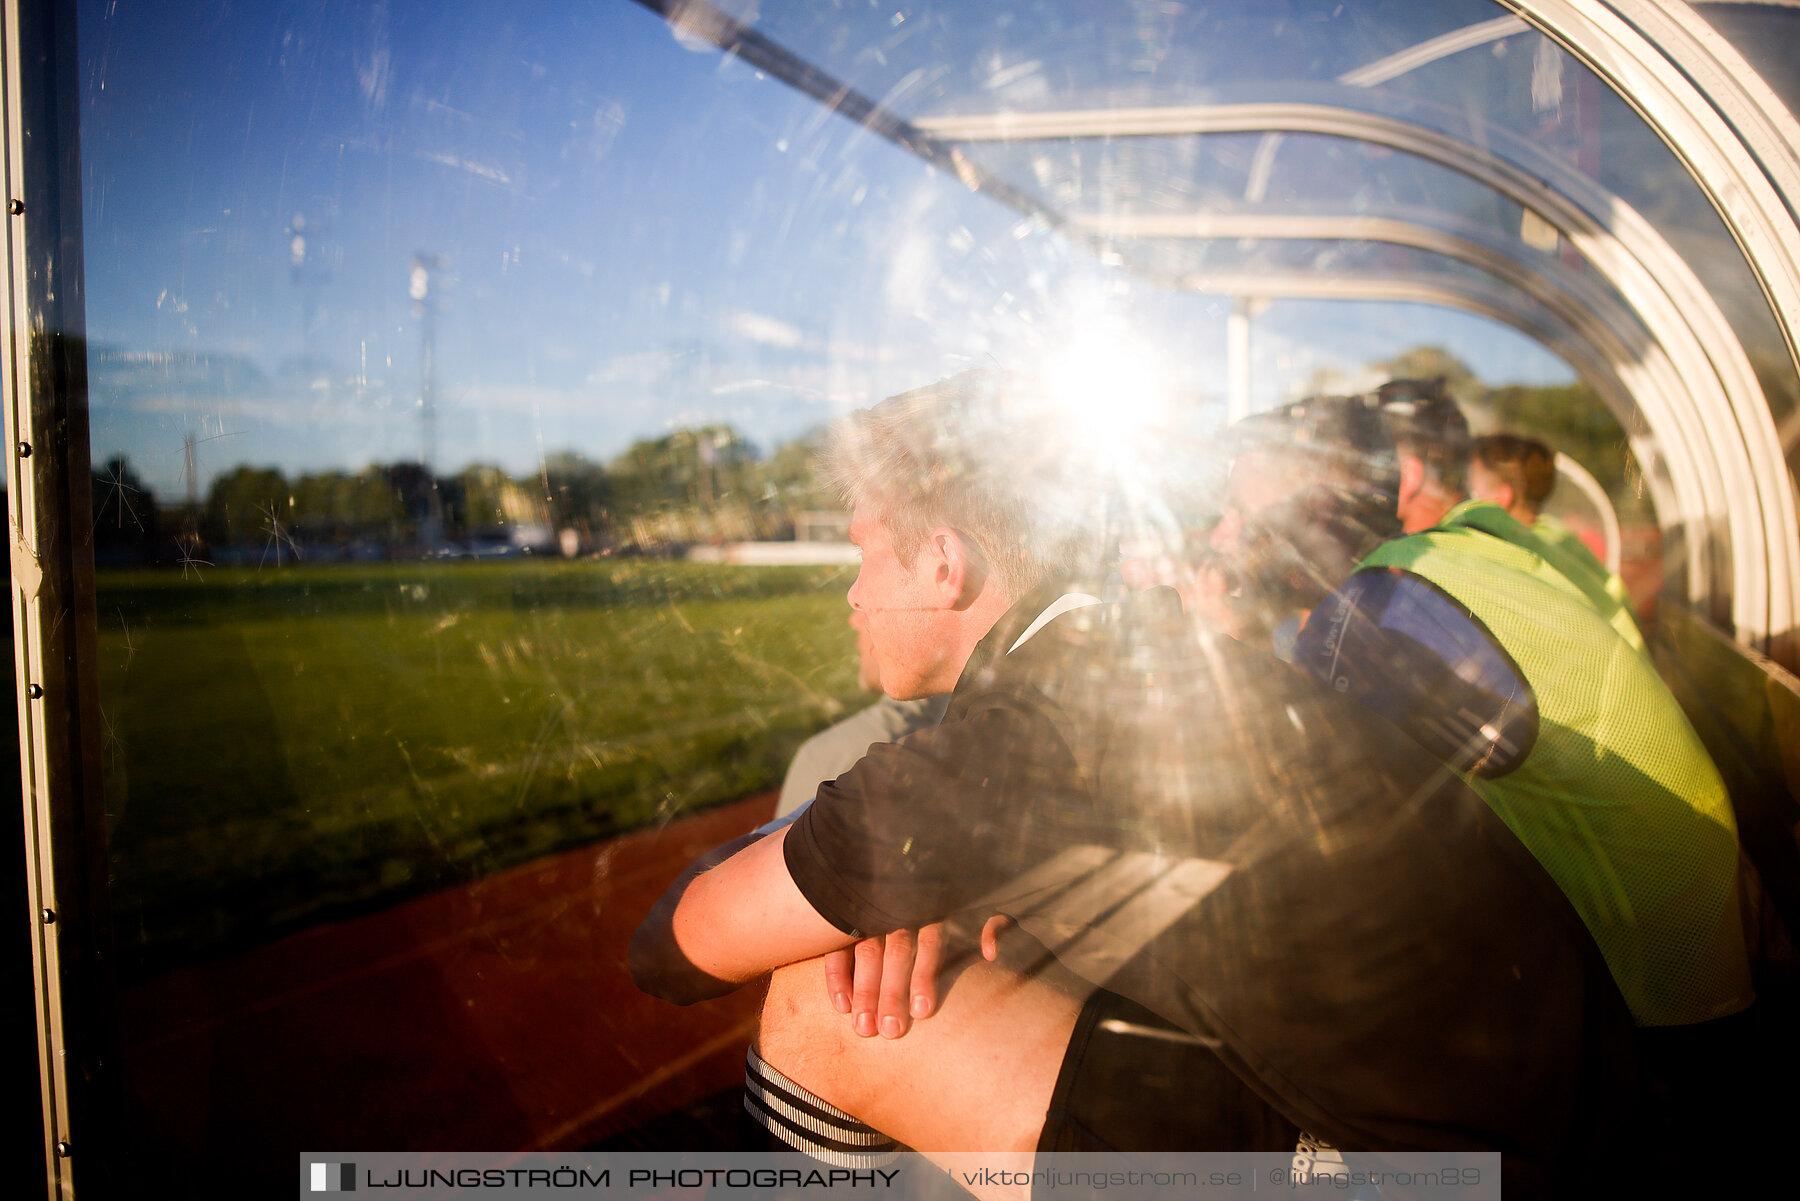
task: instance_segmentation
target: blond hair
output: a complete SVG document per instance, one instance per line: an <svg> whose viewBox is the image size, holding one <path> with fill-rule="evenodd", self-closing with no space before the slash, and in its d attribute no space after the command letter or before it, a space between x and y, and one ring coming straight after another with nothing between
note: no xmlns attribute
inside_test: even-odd
<svg viewBox="0 0 1800 1201"><path fill-rule="evenodd" d="M975 370L887 399L832 426L819 461L821 474L849 507L872 506L885 526L899 561L910 566L931 530L948 526L973 543L1008 599L1017 600L1050 576L1076 572L1088 543L1078 525L1057 512L1058 491L1072 465L1045 450L1055 444L1018 381L997 371Z"/></svg>

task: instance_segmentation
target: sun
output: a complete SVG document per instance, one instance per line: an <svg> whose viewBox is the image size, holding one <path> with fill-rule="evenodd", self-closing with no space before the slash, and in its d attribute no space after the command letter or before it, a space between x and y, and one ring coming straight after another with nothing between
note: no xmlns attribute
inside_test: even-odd
<svg viewBox="0 0 1800 1201"><path fill-rule="evenodd" d="M1171 402L1169 377L1155 349L1123 330L1088 329L1050 353L1043 367L1045 393L1059 427L1078 449L1078 453L1096 465L1125 470L1146 453L1151 439L1167 420Z"/></svg>

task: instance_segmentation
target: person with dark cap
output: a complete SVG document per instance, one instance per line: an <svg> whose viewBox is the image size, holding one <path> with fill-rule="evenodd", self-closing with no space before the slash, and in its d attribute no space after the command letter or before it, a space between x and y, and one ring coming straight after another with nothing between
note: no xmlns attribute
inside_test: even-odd
<svg viewBox="0 0 1800 1201"><path fill-rule="evenodd" d="M1386 435L1377 409L1362 397L1318 396L1242 420L1228 433L1227 448L1232 456L1221 517L1209 536L1215 555L1200 563L1198 584L1186 593L1189 608L1240 641L1267 642L1278 659L1291 662L1295 638L1308 613L1374 549L1401 530L1394 512L1395 483L1378 466L1393 457L1376 454Z"/></svg>
<svg viewBox="0 0 1800 1201"><path fill-rule="evenodd" d="M1349 413L1324 428L1310 412L1280 411L1257 420L1264 461L1282 461L1310 486L1296 529L1293 512L1269 505L1236 522L1265 528L1262 540L1303 547L1319 528L1304 512L1333 507L1333 493L1356 496L1365 512L1370 498L1387 494L1404 533L1373 548L1330 596L1307 598L1311 612L1295 643L1295 666L1393 720L1458 770L1546 868L1582 916L1640 1027L1683 1026L1741 1012L1754 1001L1739 910L1735 819L1717 770L1648 658L1609 621L1603 591L1497 505L1467 499L1463 484L1470 444L1466 421L1439 381L1394 381L1373 397L1338 402ZM1317 449L1321 429L1337 440L1329 456ZM1239 540L1227 535L1214 545L1229 552Z"/></svg>

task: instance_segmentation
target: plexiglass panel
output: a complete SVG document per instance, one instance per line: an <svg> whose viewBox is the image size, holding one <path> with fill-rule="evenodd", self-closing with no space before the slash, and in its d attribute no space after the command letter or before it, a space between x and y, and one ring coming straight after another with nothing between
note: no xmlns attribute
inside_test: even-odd
<svg viewBox="0 0 1800 1201"><path fill-rule="evenodd" d="M1498 3L1340 5L1322 0L1251 13L1208 6L1155 7L1113 25L1077 5L995 6L974 14L954 5L926 5L880 17L872 11L845 18L868 23L862 39L804 12L733 9L756 27L870 98L930 130L943 117L1160 111L1296 103L1388 116L1456 137L1541 175L1564 170L1600 189L1582 202L1603 219L1617 199L1649 221L1661 245L1701 282L1739 340L1784 437L1791 473L1795 450L1793 417L1800 395L1789 349L1757 283L1703 189L1635 109L1582 64ZM1358 170L1350 158L1322 170L1290 164L1278 140L1256 174L1244 159L1245 187L1234 194L1256 200L1327 201L1348 193L1355 212L1392 190L1391 169ZM1091 126L1071 147L1053 140L1036 154L1051 161L1070 153L1121 169L1102 193L1072 191L1063 171L1041 172L1034 195L1056 209L1138 204L1145 177L1131 166L1146 151L1100 140L1102 127ZM1769 60L1772 86L1785 87L1779 10L1767 5L1708 4L1700 7L1756 63ZM1510 230L1525 245L1555 244L1539 213L1530 213ZM1159 181L1154 193L1166 203L1183 195L1186 185ZM1030 177L1014 170L1000 173L1017 184ZM1173 170L1177 180L1192 173L1182 161Z"/></svg>
<svg viewBox="0 0 1800 1201"><path fill-rule="evenodd" d="M1369 393L1391 378L1442 378L1478 429L1535 433L1598 482L1557 502L1571 527L1603 553L1609 520L1640 612L1685 565L1662 551L1657 503L1674 489L1636 395L1657 330L1616 278L1527 202L1476 173L1485 159L1557 163L1638 210L1715 299L1750 355L1779 424L1796 403L1792 372L1767 305L1704 195L1631 109L1541 36L1479 0L1214 6L725 4L767 54L721 53L719 13L695 5L673 22L639 4L82 2L79 44L94 527L110 871L128 1117L142 1164L232 1161L287 1185L296 1147L646 1146L726 1137L755 997L673 1011L630 988L623 941L669 878L699 852L764 822L800 741L867 703L844 595L857 570L841 502L813 472L821 427L849 411L973 366L1042 373L1057 381L1064 425L1095 434L1095 461L1132 414L1114 395L1153 395L1157 454L1109 534L1146 581L1197 564L1224 503L1227 418L1322 394ZM860 127L798 88L810 67L926 131L945 118L1288 103L1399 120L1458 141L1458 161L1343 127L982 136ZM1274 224L1182 229L1141 222L1183 216Z"/></svg>

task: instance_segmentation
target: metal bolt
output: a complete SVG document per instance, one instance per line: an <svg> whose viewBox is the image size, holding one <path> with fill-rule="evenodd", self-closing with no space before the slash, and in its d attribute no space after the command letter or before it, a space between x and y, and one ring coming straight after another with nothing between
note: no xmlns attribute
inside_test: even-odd
<svg viewBox="0 0 1800 1201"><path fill-rule="evenodd" d="M43 923L47 925L52 924L56 921L56 916L55 912L52 908L46 907L41 910L41 916Z"/></svg>
<svg viewBox="0 0 1800 1201"><path fill-rule="evenodd" d="M69 1142L60 1139L56 1144L56 1151L59 1157L64 1158L70 1157L72 1153L72 1148Z"/></svg>
<svg viewBox="0 0 1800 1201"><path fill-rule="evenodd" d="M44 693L43 688L38 683L32 683L28 685L27 691L29 699L37 699L42 697Z"/></svg>
<svg viewBox="0 0 1800 1201"><path fill-rule="evenodd" d="M17 445L17 453L20 458L28 458L32 453L32 448L30 443L26 441L20 441Z"/></svg>
<svg viewBox="0 0 1800 1201"><path fill-rule="evenodd" d="M17 198L10 198L7 207L9 213L15 216L22 215L26 209L23 201Z"/></svg>

